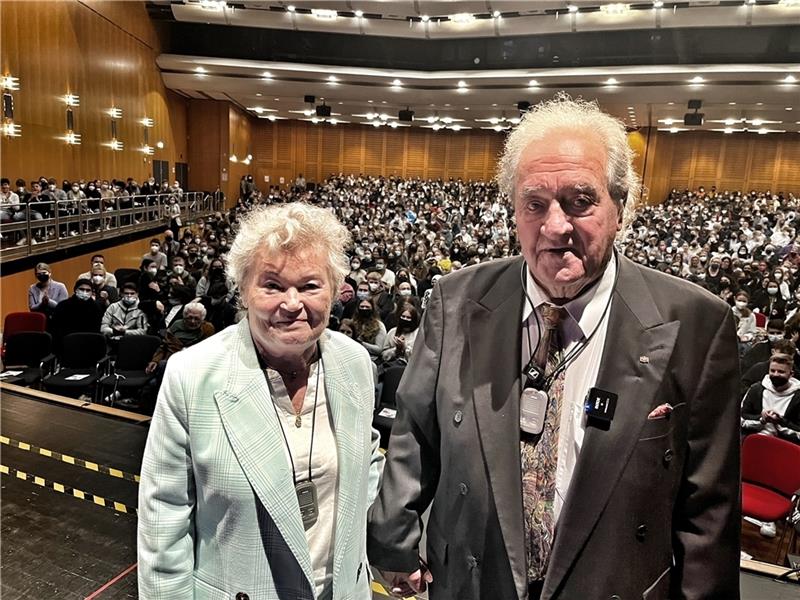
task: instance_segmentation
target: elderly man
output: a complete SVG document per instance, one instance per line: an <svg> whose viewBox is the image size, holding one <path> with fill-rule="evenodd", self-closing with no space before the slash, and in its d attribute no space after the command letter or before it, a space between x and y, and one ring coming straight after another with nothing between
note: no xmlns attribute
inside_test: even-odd
<svg viewBox="0 0 800 600"><path fill-rule="evenodd" d="M435 287L407 371L397 394L398 413L391 436L382 490L371 510L368 540L370 563L382 570L395 595L412 593L430 584L430 600L463 599L696 598L739 599L739 416L736 336L730 307L697 286L640 266L613 252L614 239L640 190L623 124L600 111L596 105L562 95L531 110L508 138L500 166L500 184L513 200L523 258L498 259L443 277ZM420 560L421 515L433 501L427 527L427 564Z"/></svg>

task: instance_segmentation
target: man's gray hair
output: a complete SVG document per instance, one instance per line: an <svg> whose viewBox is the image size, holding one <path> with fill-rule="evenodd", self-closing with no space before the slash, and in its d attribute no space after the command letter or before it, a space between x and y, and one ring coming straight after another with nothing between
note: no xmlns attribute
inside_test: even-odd
<svg viewBox="0 0 800 600"><path fill-rule="evenodd" d="M202 319L206 319L207 311L204 305L201 302L193 301L184 305L183 314L186 314L187 311L195 311L199 313Z"/></svg>
<svg viewBox="0 0 800 600"><path fill-rule="evenodd" d="M641 181L633 166L634 152L628 142L624 124L618 119L601 111L596 101L590 102L580 98L574 99L564 92L559 92L552 99L539 103L524 115L520 123L508 136L498 166L497 180L501 189L514 201L516 171L523 151L533 142L541 140L554 131L577 131L585 135L596 135L607 150L607 186L610 196L624 208L625 216L624 223L628 222L641 193Z"/></svg>
<svg viewBox="0 0 800 600"><path fill-rule="evenodd" d="M241 221L240 229L228 254L227 273L234 285L240 289L250 284L251 272L260 250L265 250L267 255L286 253L293 255L309 252L319 254L326 262L325 268L333 299L337 298L339 289L349 271L349 263L344 250L351 244L351 237L346 227L328 210L302 202L293 202L255 209Z"/></svg>

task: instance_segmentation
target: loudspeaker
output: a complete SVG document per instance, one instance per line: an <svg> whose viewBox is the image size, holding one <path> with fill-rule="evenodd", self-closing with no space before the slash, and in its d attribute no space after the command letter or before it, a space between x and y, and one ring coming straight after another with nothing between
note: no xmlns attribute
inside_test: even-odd
<svg viewBox="0 0 800 600"><path fill-rule="evenodd" d="M517 103L517 107L520 112L526 112L530 109L531 105L531 103L527 101L520 101Z"/></svg>
<svg viewBox="0 0 800 600"><path fill-rule="evenodd" d="M694 99L696 100L689 100L688 105L688 109L693 110L699 110L702 106L702 100Z"/></svg>
<svg viewBox="0 0 800 600"><path fill-rule="evenodd" d="M415 111L407 109L403 110L401 109L398 113L398 117L399 121L406 122L413 122Z"/></svg>
<svg viewBox="0 0 800 600"><path fill-rule="evenodd" d="M704 113L686 113L684 116L684 125L689 126L702 126L704 119Z"/></svg>
<svg viewBox="0 0 800 600"><path fill-rule="evenodd" d="M316 117L331 117L331 107L327 105L323 104L323 105L316 106Z"/></svg>
<svg viewBox="0 0 800 600"><path fill-rule="evenodd" d="M305 95L304 98L304 102L307 103L314 103L316 99L314 95Z"/></svg>

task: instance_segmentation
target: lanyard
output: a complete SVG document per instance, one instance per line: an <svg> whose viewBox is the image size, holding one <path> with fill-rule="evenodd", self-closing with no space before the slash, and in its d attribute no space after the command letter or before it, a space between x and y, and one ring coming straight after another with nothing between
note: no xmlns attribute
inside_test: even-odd
<svg viewBox="0 0 800 600"><path fill-rule="evenodd" d="M317 368L314 398L314 407L312 415L312 427L308 463L308 481L312 482L312 462L315 428L316 412L320 379L320 373L323 367L322 355L318 345L319 361ZM277 407L274 396L271 392L270 397L277 421L279 425L290 460L293 478L293 483L297 486L297 475L293 457L286 433L281 420L278 414ZM269 388L269 379L266 372L267 365L256 348L257 356Z"/></svg>

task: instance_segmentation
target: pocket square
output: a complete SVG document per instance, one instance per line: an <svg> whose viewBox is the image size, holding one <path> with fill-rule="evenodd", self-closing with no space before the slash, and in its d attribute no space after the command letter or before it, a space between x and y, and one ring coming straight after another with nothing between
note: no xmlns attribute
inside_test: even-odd
<svg viewBox="0 0 800 600"><path fill-rule="evenodd" d="M658 406L649 413L647 417L648 420L653 420L668 417L671 413L673 411L673 407L669 403L665 403Z"/></svg>

